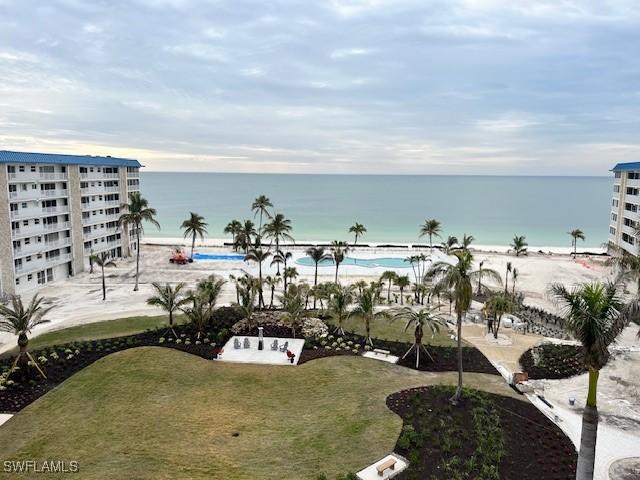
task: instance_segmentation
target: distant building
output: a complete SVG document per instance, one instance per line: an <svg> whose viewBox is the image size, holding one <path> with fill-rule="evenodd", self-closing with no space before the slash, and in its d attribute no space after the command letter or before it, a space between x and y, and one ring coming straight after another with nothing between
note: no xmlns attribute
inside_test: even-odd
<svg viewBox="0 0 640 480"><path fill-rule="evenodd" d="M636 236L636 227L640 227L640 162L632 162L630 163L619 163L612 170L614 174L613 196L609 230L609 243L618 247L634 255L638 254L639 240Z"/></svg>
<svg viewBox="0 0 640 480"><path fill-rule="evenodd" d="M48 154L0 151L0 294L19 294L32 291L47 283L74 275L87 269L91 255L107 251L115 258L128 256L135 247L131 233L118 228L117 221L120 215L120 205L126 203L130 192L139 191L139 173L140 163L136 160L106 157Z"/></svg>

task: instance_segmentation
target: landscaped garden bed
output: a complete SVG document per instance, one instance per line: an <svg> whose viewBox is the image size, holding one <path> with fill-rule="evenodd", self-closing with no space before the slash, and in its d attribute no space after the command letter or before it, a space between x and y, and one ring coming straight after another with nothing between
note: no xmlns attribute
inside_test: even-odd
<svg viewBox="0 0 640 480"><path fill-rule="evenodd" d="M583 373L587 371L584 361L582 347L577 345L542 344L531 348L523 353L519 360L522 369L527 372L530 379L563 379Z"/></svg>
<svg viewBox="0 0 640 480"><path fill-rule="evenodd" d="M529 403L512 398L466 389L461 403L454 407L449 400L455 390L449 386L432 386L406 390L390 395L387 399L387 406L403 418L403 428L396 444L395 451L407 458L411 465L395 479L444 479L448 480L477 479L489 480L508 479L532 480L545 479L575 479L577 455L573 444L556 425L551 422L534 406Z"/></svg>

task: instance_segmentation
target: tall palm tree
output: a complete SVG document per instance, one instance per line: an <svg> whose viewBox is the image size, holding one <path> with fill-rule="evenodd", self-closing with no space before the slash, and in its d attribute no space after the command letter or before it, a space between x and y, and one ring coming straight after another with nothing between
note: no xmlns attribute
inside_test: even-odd
<svg viewBox="0 0 640 480"><path fill-rule="evenodd" d="M213 311L222 292L223 287L226 283L225 279L220 278L214 274L212 274L207 277L199 281L196 286L196 291L208 305L211 310Z"/></svg>
<svg viewBox="0 0 640 480"><path fill-rule="evenodd" d="M619 284L612 282L605 283L595 282L574 287L570 290L560 284L551 284L550 293L562 310L562 314L565 320L564 326L583 345L584 359L588 370L589 380L587 400L582 419L582 429L576 477L577 480L593 480L598 421L597 398L597 385L599 372L606 362L609 355L608 347L613 343L628 323L619 291Z"/></svg>
<svg viewBox="0 0 640 480"><path fill-rule="evenodd" d="M575 257L577 254L577 241L580 240L586 241L586 237L583 231L579 229L573 229L568 233L572 238L573 256Z"/></svg>
<svg viewBox="0 0 640 480"><path fill-rule="evenodd" d="M115 267L116 263L108 258L110 257L109 252L102 252L98 255L92 255L91 258L93 263L101 268L102 287L103 295L103 301L107 300L106 299L106 286L104 268L107 267Z"/></svg>
<svg viewBox="0 0 640 480"><path fill-rule="evenodd" d="M256 198L252 204L251 209L254 213L254 218L259 214L259 219L258 236L262 236L263 220L263 215L268 218L272 218L268 208L273 208L273 205L268 197L264 195L260 195L260 196Z"/></svg>
<svg viewBox="0 0 640 480"><path fill-rule="evenodd" d="M354 317L362 319L365 323L366 337L366 342L373 346L370 330L371 322L377 319L388 318L390 314L386 311L376 311L378 296L376 290L372 288L366 288L356 297L355 308L349 313L349 317Z"/></svg>
<svg viewBox="0 0 640 480"><path fill-rule="evenodd" d="M265 279L265 284L269 287L270 291L270 300L269 309L274 309L274 304L275 290L278 285L282 280L279 276L266 276Z"/></svg>
<svg viewBox="0 0 640 480"><path fill-rule="evenodd" d="M440 222L434 219L427 219L424 223L420 228L420 237L427 236L429 237L429 239L431 254L433 251L433 244L432 240L433 236L440 237L441 227Z"/></svg>
<svg viewBox="0 0 640 480"><path fill-rule="evenodd" d="M510 245L513 249L516 257L522 254L526 254L527 250L528 243L526 241L526 236L521 236L515 235Z"/></svg>
<svg viewBox="0 0 640 480"><path fill-rule="evenodd" d="M36 326L50 322L43 317L54 307L46 307L42 305L44 298L36 294L26 308L19 296L11 296L11 306L0 304L0 331L11 333L18 336L18 341L19 351L9 371L9 375L15 370L16 366L33 365L42 376L46 378L45 374L31 354L27 350L29 341L28 335Z"/></svg>
<svg viewBox="0 0 640 480"><path fill-rule="evenodd" d="M184 229L184 237L185 239L190 236L192 237L191 253L191 257L193 257L194 249L195 245L196 237L200 237L203 242L204 240L204 235L207 234L207 228L208 224L204 221L204 217L194 212L190 212L190 218L182 222L180 229Z"/></svg>
<svg viewBox="0 0 640 480"><path fill-rule="evenodd" d="M267 251L264 251L260 248L253 248L247 252L245 259L246 262L252 261L257 263L259 270L258 283L259 287L258 292L258 307L263 308L265 307L262 284L263 280L262 275L262 263L267 260L271 257L271 253Z"/></svg>
<svg viewBox="0 0 640 480"><path fill-rule="evenodd" d="M607 264L616 268L622 280L635 280L637 283L637 292L640 296L640 256L633 255L619 248L615 248L615 254L611 258L607 260Z"/></svg>
<svg viewBox="0 0 640 480"><path fill-rule="evenodd" d="M284 290L287 291L288 289L288 285L290 285L286 282L289 280L293 280L299 276L298 272L296 268L294 267L286 267L283 272L283 276L284 284L285 285Z"/></svg>
<svg viewBox="0 0 640 480"><path fill-rule="evenodd" d="M355 222L355 224L349 228L349 233L353 233L354 235L354 246L356 245L359 238L364 235L367 231L366 227L362 224Z"/></svg>
<svg viewBox="0 0 640 480"><path fill-rule="evenodd" d="M494 333L494 338L498 339L498 333L502 320L503 315L507 313L513 313L515 309L515 305L512 298L507 294L500 292L498 292L491 295L485 303L485 308L487 315L495 321L495 324L490 322L489 327L489 331Z"/></svg>
<svg viewBox="0 0 640 480"><path fill-rule="evenodd" d="M508 291L508 282L509 276L513 269L512 263L509 260L506 264L505 281L504 280L505 290L504 288L505 295Z"/></svg>
<svg viewBox="0 0 640 480"><path fill-rule="evenodd" d="M395 285L399 288L400 292L400 302L402 306L404 303L404 289L408 287L411 283L409 278L407 274L402 276L398 276L395 280Z"/></svg>
<svg viewBox="0 0 640 480"><path fill-rule="evenodd" d="M349 308L353 301L353 291L351 287L336 285L329 301L328 309L331 317L336 322L336 327L335 332L344 335L343 323L349 316Z"/></svg>
<svg viewBox="0 0 640 480"><path fill-rule="evenodd" d="M276 251L280 250L280 242L285 241L293 242L294 240L290 233L292 231L291 220L285 218L283 214L277 213L271 219L271 221L264 225L263 230L264 236L272 241L275 245L275 249Z"/></svg>
<svg viewBox="0 0 640 480"><path fill-rule="evenodd" d="M319 246L321 247L311 247L306 250L306 255L310 257L314 262L315 266L314 279L314 287L317 287L318 283L318 269L319 263L325 260L329 260L332 256L324 249L326 248ZM316 309L316 297L314 296L313 308Z"/></svg>
<svg viewBox="0 0 640 480"><path fill-rule="evenodd" d="M282 250L278 250L274 253L272 261L270 264L270 266L277 265L277 275L280 275L280 265L282 264L285 272L287 268L287 264L288 260L292 258L292 252L283 252ZM285 275L284 280L284 290L286 293L287 287L287 279Z"/></svg>
<svg viewBox="0 0 640 480"><path fill-rule="evenodd" d="M253 244L253 240L258 234L255 229L254 223L250 220L245 220L244 224L242 224L240 231L237 233L235 241L237 245L243 249L246 254Z"/></svg>
<svg viewBox="0 0 640 480"><path fill-rule="evenodd" d="M237 251L238 245L237 238L242 231L243 227L242 223L239 221L234 219L226 225L225 229L224 229L223 233L232 235L232 239L233 249Z"/></svg>
<svg viewBox="0 0 640 480"><path fill-rule="evenodd" d="M515 292L516 282L519 274L518 270L514 267L511 274L512 278L512 295L515 299Z"/></svg>
<svg viewBox="0 0 640 480"><path fill-rule="evenodd" d="M140 243L140 236L143 231L143 222L148 222L160 229L160 225L155 218L157 211L153 208L149 207L148 201L137 192L131 192L129 196L129 203L122 204L120 208L122 212L118 220L118 225L127 230L132 226L136 239L136 270L134 291L138 291L139 275Z"/></svg>
<svg viewBox="0 0 640 480"><path fill-rule="evenodd" d="M184 283L178 283L174 288L169 284L162 285L154 282L152 286L156 293L145 301L148 305L160 307L168 313L169 325L166 333L170 330L177 339L178 337L173 327L173 316L175 312L179 310L192 301L191 297L183 292L185 285Z"/></svg>
<svg viewBox="0 0 640 480"><path fill-rule="evenodd" d="M292 289L280 296L283 312L282 318L291 326L293 337L296 338L296 328L300 327L304 319L309 315L305 307L305 301L300 292L295 289Z"/></svg>
<svg viewBox="0 0 640 480"><path fill-rule="evenodd" d="M390 292L392 284L394 284L398 276L396 272L391 270L387 270L381 275L380 280L385 282L387 285L387 303L390 303Z"/></svg>
<svg viewBox="0 0 640 480"><path fill-rule="evenodd" d="M410 307L405 307L395 310L392 315L392 320L398 320L406 321L405 331L414 326L414 343L407 352L403 355L403 359L408 356L411 351L415 349L416 359L416 368L418 368L420 360L420 350L423 350L432 361L434 361L432 357L422 342L425 327L432 331L432 336L439 331L441 326L446 326L446 319L437 312L438 306L429 308L425 308L415 311Z"/></svg>
<svg viewBox="0 0 640 480"><path fill-rule="evenodd" d="M446 241L441 243L442 248L443 252L447 255L450 255L453 250L458 243L458 241L457 237L453 236L448 236Z"/></svg>
<svg viewBox="0 0 640 480"><path fill-rule="evenodd" d="M455 308L457 319L458 374L458 383L456 391L451 400L452 404L458 404L462 396L463 375L462 354L462 317L470 308L472 297L472 281L476 279L479 273L473 270L473 256L467 249L454 252L457 262L453 265L446 262L435 262L427 272L427 276L433 278L436 282L434 287L438 291L452 290L455 298ZM501 282L500 276L496 271L489 269L484 269L484 275Z"/></svg>
<svg viewBox="0 0 640 480"><path fill-rule="evenodd" d="M475 241L475 237L474 239L473 235L467 235L466 232L463 236L463 239L461 243L461 247L464 249L468 249L473 241Z"/></svg>
<svg viewBox="0 0 640 480"><path fill-rule="evenodd" d="M344 261L345 257L349 250L349 247L347 243L343 241L336 241L334 240L331 245L331 253L336 267L335 274L335 283L338 284L338 271L340 264Z"/></svg>

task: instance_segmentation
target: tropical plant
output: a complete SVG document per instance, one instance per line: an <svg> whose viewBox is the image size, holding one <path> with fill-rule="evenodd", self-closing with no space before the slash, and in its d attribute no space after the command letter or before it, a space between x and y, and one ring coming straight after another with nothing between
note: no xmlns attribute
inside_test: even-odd
<svg viewBox="0 0 640 480"><path fill-rule="evenodd" d="M28 351L28 346L29 340L28 336L35 327L51 321L43 318L53 307L45 307L42 303L46 300L37 294L35 294L26 308L21 298L17 296L11 296L11 306L0 303L0 331L15 334L18 338L19 351L9 371L9 376L15 370L16 366L32 365L46 379L46 375L33 357Z"/></svg>
<svg viewBox="0 0 640 480"><path fill-rule="evenodd" d="M468 249L473 241L475 241L475 237L474 239L473 235L467 235L466 232L463 236L463 239L461 243L461 247L464 249Z"/></svg>
<svg viewBox="0 0 640 480"><path fill-rule="evenodd" d="M232 239L233 249L237 251L238 245L237 238L243 230L243 224L237 220L233 220L227 224L223 232L223 233L232 235Z"/></svg>
<svg viewBox="0 0 640 480"><path fill-rule="evenodd" d="M488 326L489 328L489 332L493 333L495 339L497 339L499 330L502 320L503 315L507 313L513 313L516 307L511 297L507 294L501 292L497 292L492 294L485 303L485 312L489 320Z"/></svg>
<svg viewBox="0 0 640 480"><path fill-rule="evenodd" d="M504 284L505 286L505 290L504 288L505 295L508 291L508 282L509 276L513 269L512 263L509 260L506 264L505 280Z"/></svg>
<svg viewBox="0 0 640 480"><path fill-rule="evenodd" d="M378 296L377 292L371 288L366 288L361 294L357 295L354 309L350 312L349 317L359 318L365 322L366 337L365 341L373 347L373 343L370 332L371 322L377 319L388 318L390 314L386 311L376 311Z"/></svg>
<svg viewBox="0 0 640 480"><path fill-rule="evenodd" d="M585 241L586 237L583 231L579 229L574 229L567 233L571 236L572 240L573 256L575 257L577 254L577 241L580 240Z"/></svg>
<svg viewBox="0 0 640 480"><path fill-rule="evenodd" d="M427 272L427 276L434 278L435 282L434 288L438 291L452 290L455 300L455 310L457 318L458 377L458 384L454 395L451 400L453 404L458 404L462 396L463 377L462 354L462 317L470 308L472 297L472 281L476 279L480 272L472 270L473 262L473 256L467 249L454 252L457 261L454 265L447 262L435 262ZM500 276L496 271L489 269L484 269L484 275L501 282Z"/></svg>
<svg viewBox="0 0 640 480"><path fill-rule="evenodd" d="M411 283L409 278L407 274L402 276L397 276L397 277L394 282L397 287L399 288L400 292L400 302L402 306L404 303L403 296L404 298L404 289L408 287Z"/></svg>
<svg viewBox="0 0 640 480"><path fill-rule="evenodd" d="M512 275L512 295L515 299L515 292L516 282L519 274L518 270L514 267L512 270L511 277Z"/></svg>
<svg viewBox="0 0 640 480"><path fill-rule="evenodd" d="M162 285L155 282L151 284L156 294L147 299L146 302L148 305L160 307L168 313L169 326L166 332L171 331L176 338L179 338L173 327L173 316L176 311L180 310L186 305L192 301L191 296L183 293L185 287L185 283L178 283L174 288L170 284Z"/></svg>
<svg viewBox="0 0 640 480"><path fill-rule="evenodd" d="M528 244L525 236L521 236L515 235L510 245L514 252L515 256L519 256L527 253L527 248Z"/></svg>
<svg viewBox="0 0 640 480"><path fill-rule="evenodd" d="M282 319L286 322L290 324L294 339L296 336L296 328L299 328L302 324L303 320L309 315L305 308L305 300L299 291L292 289L280 296L280 301L282 305L283 311Z"/></svg>
<svg viewBox="0 0 640 480"><path fill-rule="evenodd" d="M427 236L429 237L430 249L433 253L433 244L432 240L433 236L440 237L441 227L440 222L434 219L427 219L424 223L420 228L420 237Z"/></svg>
<svg viewBox="0 0 640 480"><path fill-rule="evenodd" d="M326 252L325 248L320 246L321 247L311 247L306 250L306 255L310 257L313 261L315 266L314 277L314 287L318 286L318 271L319 263L326 260L330 260L331 256L328 252ZM316 298L314 294L314 299L313 308L316 309Z"/></svg>
<svg viewBox="0 0 640 480"><path fill-rule="evenodd" d="M263 282L269 287L270 291L270 300L269 309L274 309L274 304L275 290L278 285L282 280L280 276L267 276Z"/></svg>
<svg viewBox="0 0 640 480"><path fill-rule="evenodd" d="M391 287L395 282L398 277L398 276L396 272L391 270L387 270L381 275L380 280L386 283L387 287L387 303L390 303L390 299Z"/></svg>
<svg viewBox="0 0 640 480"><path fill-rule="evenodd" d="M253 244L254 238L258 235L255 229L255 224L250 220L245 220L235 238L235 242L236 248L239 247L243 249L246 254Z"/></svg>
<svg viewBox="0 0 640 480"><path fill-rule="evenodd" d="M257 263L259 272L258 279L258 308L264 308L265 304L263 295L262 282L263 281L262 274L262 263L267 260L271 257L271 253L267 251L262 250L262 248L253 248L246 253L245 260L246 262L252 261Z"/></svg>
<svg viewBox="0 0 640 480"><path fill-rule="evenodd" d="M331 245L331 252L336 269L335 272L335 283L338 284L338 271L340 264L344 261L345 257L349 250L349 247L347 243L343 241L336 241L334 240Z"/></svg>
<svg viewBox="0 0 640 480"><path fill-rule="evenodd" d="M196 286L196 292L207 304L212 311L216 306L218 299L221 294L226 281L212 273L211 275L199 281Z"/></svg>
<svg viewBox="0 0 640 480"><path fill-rule="evenodd" d="M633 255L617 247L614 250L614 254L611 258L607 260L607 264L612 266L616 269L619 276L620 276L620 280L635 280L637 283L637 292L640 297L640 256Z"/></svg>
<svg viewBox="0 0 640 480"><path fill-rule="evenodd" d="M264 225L263 232L265 238L270 239L275 245L275 250L280 251L280 242L285 241L293 242L294 240L290 233L292 230L291 221L285 218L284 215L278 213L273 216L270 222Z"/></svg>
<svg viewBox="0 0 640 480"><path fill-rule="evenodd" d="M250 333L253 326L253 317L255 310L255 301L256 293L255 282L252 282L242 286L239 289L239 293L240 301L237 305L246 321Z"/></svg>
<svg viewBox="0 0 640 480"><path fill-rule="evenodd" d="M349 308L353 301L353 291L351 287L336 285L334 288L333 293L329 301L328 309L331 317L336 324L335 332L344 335L343 323L349 316Z"/></svg>
<svg viewBox="0 0 640 480"><path fill-rule="evenodd" d="M403 355L403 359L408 356L411 351L415 350L416 360L416 368L418 368L420 360L420 350L423 350L432 361L434 361L432 357L422 342L425 327L432 332L432 337L439 331L441 326L446 326L446 319L437 312L438 306L428 308L424 308L416 311L409 307L400 308L394 311L391 317L392 320L401 320L406 322L405 331L412 327L414 328L414 343L407 352Z"/></svg>
<svg viewBox="0 0 640 480"><path fill-rule="evenodd" d="M129 196L129 203L122 204L120 208L122 212L118 220L119 227L123 227L127 231L132 227L136 240L136 267L134 291L138 291L139 275L140 243L140 237L143 232L143 222L148 222L160 229L160 225L155 218L157 211L153 208L149 207L148 201L137 192L131 192Z"/></svg>
<svg viewBox="0 0 640 480"><path fill-rule="evenodd" d="M252 204L251 209L254 213L254 218L259 214L259 219L258 236L262 236L263 222L263 216L266 216L268 218L272 218L268 208L273 208L273 204L271 202L269 198L264 195L260 195L260 196L256 198Z"/></svg>
<svg viewBox="0 0 640 480"><path fill-rule="evenodd" d="M297 267L286 267L283 272L283 276L285 287L284 286L285 293L288 289L288 280L294 281L297 278L299 274L296 268Z"/></svg>
<svg viewBox="0 0 640 480"><path fill-rule="evenodd" d="M106 299L106 285L104 267L116 267L116 262L109 260L110 256L108 252L101 252L100 254L91 256L92 263L99 266L101 269L101 277L102 283L103 301L107 300Z"/></svg>
<svg viewBox="0 0 640 480"><path fill-rule="evenodd" d="M196 334L196 338L199 340L204 333L208 324L209 324L213 311L206 299L202 296L196 293L189 296L192 303L190 307L184 305L181 309L189 320Z"/></svg>
<svg viewBox="0 0 640 480"><path fill-rule="evenodd" d="M587 398L582 420L582 430L576 477L577 480L589 480L593 479L598 422L597 397L597 383L600 370L605 364L609 356L608 348L617 338L628 323L619 291L619 284L614 282L584 284L568 289L563 284L554 284L550 286L549 293L561 309L565 321L564 326L583 346L585 364L588 368L589 381Z"/></svg>
<svg viewBox="0 0 640 480"><path fill-rule="evenodd" d="M277 275L280 275L280 265L282 264L285 271L287 268L287 261L292 258L291 252L283 252L282 250L278 250L273 254L273 259L270 266L277 265ZM284 281L284 291L288 290L287 289L287 279L285 276Z"/></svg>
<svg viewBox="0 0 640 480"><path fill-rule="evenodd" d="M450 255L458 243L458 241L457 237L453 236L448 236L446 241L441 243L442 250L446 255Z"/></svg>
<svg viewBox="0 0 640 480"><path fill-rule="evenodd" d="M354 235L354 246L356 245L359 238L364 235L367 231L366 227L362 224L355 222L355 224L349 228L349 233L353 233Z"/></svg>
<svg viewBox="0 0 640 480"><path fill-rule="evenodd" d="M193 257L194 250L196 238L199 237L204 241L204 236L207 232L206 226L207 228L208 224L204 221L204 217L194 212L190 212L190 218L186 220L182 223L180 228L184 230L184 238L191 237L192 241L191 250L191 257Z"/></svg>

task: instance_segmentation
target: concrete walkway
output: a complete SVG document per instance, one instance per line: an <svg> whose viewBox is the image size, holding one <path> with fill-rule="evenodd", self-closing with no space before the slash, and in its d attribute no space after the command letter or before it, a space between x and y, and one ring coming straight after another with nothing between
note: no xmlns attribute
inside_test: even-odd
<svg viewBox="0 0 640 480"><path fill-rule="evenodd" d="M11 414L0 414L0 426L1 426L10 419L13 415Z"/></svg>

